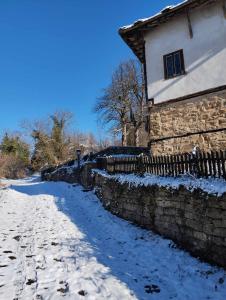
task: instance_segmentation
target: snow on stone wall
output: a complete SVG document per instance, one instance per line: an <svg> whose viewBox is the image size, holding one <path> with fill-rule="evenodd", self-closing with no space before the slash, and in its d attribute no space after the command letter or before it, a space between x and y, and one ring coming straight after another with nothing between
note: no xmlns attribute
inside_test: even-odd
<svg viewBox="0 0 226 300"><path fill-rule="evenodd" d="M226 267L226 192L217 195L210 191L206 192L198 186L194 186L190 188L175 181L176 185L170 184L159 183L152 180L152 184L142 184L127 176L123 180L123 175L119 176L107 176L102 172L95 172L94 177L96 193L106 208L116 215L145 227L173 240L190 252L210 262ZM223 191L223 185L225 188L225 183L221 182Z"/></svg>

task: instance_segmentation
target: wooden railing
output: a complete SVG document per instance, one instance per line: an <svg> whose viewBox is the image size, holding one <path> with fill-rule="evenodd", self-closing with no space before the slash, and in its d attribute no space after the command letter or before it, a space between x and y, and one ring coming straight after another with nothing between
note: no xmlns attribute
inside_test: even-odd
<svg viewBox="0 0 226 300"><path fill-rule="evenodd" d="M192 175L196 177L204 177L206 178L211 177L218 178L222 178L226 179L226 151L220 151L218 152L200 152L196 154L183 154L163 156L143 156L121 157L103 157L97 158L97 168L104 170L111 174L120 173L133 173L142 174L146 172L149 173L162 176L172 176L176 177L180 175L187 174Z"/></svg>

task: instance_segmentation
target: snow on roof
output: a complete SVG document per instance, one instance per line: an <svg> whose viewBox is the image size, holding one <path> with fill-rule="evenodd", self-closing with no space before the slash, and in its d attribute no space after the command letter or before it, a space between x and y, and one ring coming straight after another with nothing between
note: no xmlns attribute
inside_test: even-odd
<svg viewBox="0 0 226 300"><path fill-rule="evenodd" d="M168 12L173 9L176 8L189 1L190 0L185 0L185 1L178 3L180 4L175 5L171 5L164 7L161 11L156 14L149 17L136 20L135 22L129 25L124 26L119 29L122 29L123 30L132 28L134 26L140 24L138 23L143 23L147 21L150 21L155 18L167 12Z"/></svg>
<svg viewBox="0 0 226 300"><path fill-rule="evenodd" d="M144 40L144 36L148 30L152 30L174 18L180 15L187 15L188 11L190 11L201 6L208 5L214 2L211 0L186 0L175 5L167 6L158 13L153 16L146 18L140 19L132 24L119 28L119 33L121 37L124 41L131 49L140 61L143 63L145 62ZM221 0L214 0L219 1Z"/></svg>

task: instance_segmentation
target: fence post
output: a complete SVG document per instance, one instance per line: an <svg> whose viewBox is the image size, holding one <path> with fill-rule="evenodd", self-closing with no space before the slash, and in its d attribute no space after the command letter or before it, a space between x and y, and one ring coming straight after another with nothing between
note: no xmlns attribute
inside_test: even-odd
<svg viewBox="0 0 226 300"><path fill-rule="evenodd" d="M96 159L97 163L97 168L101 170L107 170L107 159L104 157L99 157Z"/></svg>
<svg viewBox="0 0 226 300"><path fill-rule="evenodd" d="M108 171L108 166L107 162L108 162L106 157L103 157L103 169L106 171Z"/></svg>
<svg viewBox="0 0 226 300"><path fill-rule="evenodd" d="M142 156L138 156L137 159L137 171L139 175L143 176L145 172L145 164L143 162L143 158Z"/></svg>
<svg viewBox="0 0 226 300"><path fill-rule="evenodd" d="M225 180L226 178L226 168L225 164L226 158L225 160L226 156L226 150L225 152L221 151L220 150L220 154L222 165L222 176Z"/></svg>
<svg viewBox="0 0 226 300"><path fill-rule="evenodd" d="M191 165L192 165L192 169L191 174L196 177L198 177L198 172L197 159L197 155L192 153L191 156L192 160Z"/></svg>

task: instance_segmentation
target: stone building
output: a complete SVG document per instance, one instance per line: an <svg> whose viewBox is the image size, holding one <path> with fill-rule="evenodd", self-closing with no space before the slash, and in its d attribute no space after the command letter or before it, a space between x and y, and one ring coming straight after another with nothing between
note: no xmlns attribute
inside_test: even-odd
<svg viewBox="0 0 226 300"><path fill-rule="evenodd" d="M226 0L187 0L175 6L167 7L155 16L137 21L131 25L123 27L119 30L120 35L144 66L147 107L147 119L148 141L154 154L163 154L190 152L196 146L205 151L216 150L226 150Z"/></svg>

